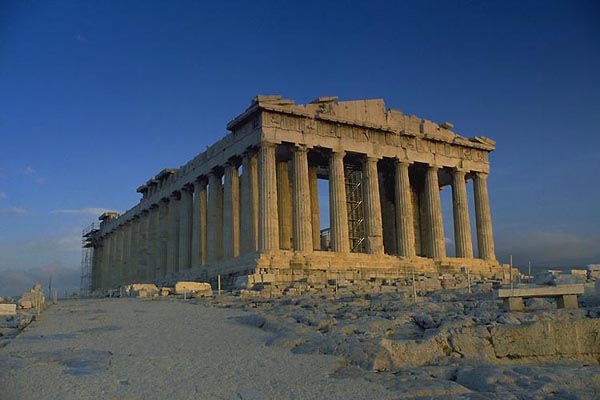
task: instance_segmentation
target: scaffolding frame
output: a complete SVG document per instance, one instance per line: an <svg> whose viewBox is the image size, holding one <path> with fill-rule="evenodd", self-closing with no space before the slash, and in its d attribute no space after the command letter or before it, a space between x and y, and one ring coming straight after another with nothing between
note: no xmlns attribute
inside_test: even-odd
<svg viewBox="0 0 600 400"><path fill-rule="evenodd" d="M364 214L363 201L362 178L362 171L354 168L351 166L345 166L345 182L347 205L349 237L351 252L361 253L366 251L365 246L365 237Z"/></svg>
<svg viewBox="0 0 600 400"><path fill-rule="evenodd" d="M92 266L93 262L94 250L96 244L95 241L95 234L98 230L98 227L94 222L82 231L82 246L81 265L80 288L80 296L85 297L91 295L93 279L92 280L93 270Z"/></svg>

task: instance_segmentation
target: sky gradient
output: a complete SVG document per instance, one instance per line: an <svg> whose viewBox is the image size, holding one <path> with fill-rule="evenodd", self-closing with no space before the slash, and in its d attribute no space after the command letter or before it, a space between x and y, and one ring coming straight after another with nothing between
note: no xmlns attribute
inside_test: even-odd
<svg viewBox="0 0 600 400"><path fill-rule="evenodd" d="M105 210L125 211L140 200L134 189L165 167L179 167L226 133L225 124L244 110L256 94L279 94L303 104L319 96L337 95L341 100L383 98L388 106L438 122L453 121L457 133L470 137L481 135L497 140L497 150L492 154L489 187L498 258L505 263L512 252L516 264L563 266L600 263L600 177L600 3L593 1L506 1L500 2L444 1L294 2L102 1L0 1L0 293L37 277L79 267L81 230ZM447 237L452 227L449 189L442 192Z"/></svg>

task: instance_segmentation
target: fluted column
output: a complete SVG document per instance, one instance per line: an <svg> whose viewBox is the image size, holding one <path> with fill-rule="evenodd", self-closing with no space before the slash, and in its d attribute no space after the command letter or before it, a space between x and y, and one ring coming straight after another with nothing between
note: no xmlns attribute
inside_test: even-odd
<svg viewBox="0 0 600 400"><path fill-rule="evenodd" d="M319 206L318 185L318 175L317 177L318 168L315 166L309 166L309 176L310 196L311 212L312 234L313 250L321 250L320 235L320 210Z"/></svg>
<svg viewBox="0 0 600 400"><path fill-rule="evenodd" d="M128 267L130 271L130 275L132 279L136 281L139 279L138 275L138 255L139 229L139 216L134 216L130 222L130 228L131 232L130 237L130 242L128 258Z"/></svg>
<svg viewBox="0 0 600 400"><path fill-rule="evenodd" d="M293 226L291 184L289 177L289 166L288 161L276 160L276 167L277 195L277 203L279 223L279 244L281 249L287 250L291 249L292 244Z"/></svg>
<svg viewBox="0 0 600 400"><path fill-rule="evenodd" d="M100 287L103 289L108 289L110 282L111 257L111 233L104 236L102 241L104 249L103 250L103 259L101 272L100 277Z"/></svg>
<svg viewBox="0 0 600 400"><path fill-rule="evenodd" d="M147 279L150 280L154 279L157 275L158 263L158 241L157 232L159 221L159 211L157 206L153 205L149 210L147 236L147 252L148 256L147 261Z"/></svg>
<svg viewBox="0 0 600 400"><path fill-rule="evenodd" d="M179 241L179 204L180 202L178 193L172 193L169 199L168 230L167 253L167 273L178 272L178 265L179 257L178 259Z"/></svg>
<svg viewBox="0 0 600 400"><path fill-rule="evenodd" d="M377 165L378 158L367 156L364 161L363 180L363 198L365 214L365 226L366 248L367 253L374 254L381 254L384 252L383 245L382 220L378 176Z"/></svg>
<svg viewBox="0 0 600 400"><path fill-rule="evenodd" d="M396 213L397 245L398 255L405 257L412 257L416 255L415 246L415 236L413 216L414 216L413 205L413 197L410 185L409 174L409 163L403 161L395 160L395 195L396 205L395 209Z"/></svg>
<svg viewBox="0 0 600 400"><path fill-rule="evenodd" d="M305 146L300 146L293 149L292 160L292 165L293 177L292 181L293 205L293 246L294 250L306 252L313 251L313 237L311 207L311 197L309 181L309 175L307 154L308 150Z"/></svg>
<svg viewBox="0 0 600 400"><path fill-rule="evenodd" d="M330 227L331 249L335 252L350 253L349 233L345 180L343 159L345 152L332 152L329 161L329 177Z"/></svg>
<svg viewBox="0 0 600 400"><path fill-rule="evenodd" d="M474 176L474 192L475 206L478 252L479 258L483 259L496 260L493 235L491 214L487 184L487 173L477 172Z"/></svg>
<svg viewBox="0 0 600 400"><path fill-rule="evenodd" d="M223 252L224 258L238 257L240 253L240 195L239 191L240 185L238 168L235 163L228 163L225 168L223 210Z"/></svg>
<svg viewBox="0 0 600 400"><path fill-rule="evenodd" d="M157 232L157 273L156 278L160 279L166 277L168 260L167 255L169 225L169 204L168 199L164 198L159 203L159 220Z"/></svg>
<svg viewBox="0 0 600 400"><path fill-rule="evenodd" d="M207 263L214 263L222 258L223 226L223 193L222 176L220 171L211 171L209 175L208 212L207 243Z"/></svg>
<svg viewBox="0 0 600 400"><path fill-rule="evenodd" d="M193 214L192 241L192 245L191 264L192 268L201 266L206 263L206 248L207 206L207 192L206 188L207 184L207 179L201 179L194 182Z"/></svg>
<svg viewBox="0 0 600 400"><path fill-rule="evenodd" d="M455 247L456 257L465 258L473 258L473 250L469 215L466 185L466 175L465 171L457 169L453 171L452 182L453 217L454 225Z"/></svg>
<svg viewBox="0 0 600 400"><path fill-rule="evenodd" d="M179 227L178 270L182 272L191 268L191 251L192 229L193 196L190 188L184 187L180 192L179 215Z"/></svg>
<svg viewBox="0 0 600 400"><path fill-rule="evenodd" d="M258 169L259 203L259 226L258 243L260 251L279 250L279 233L278 224L276 164L275 157L275 145L265 142L261 144L259 151Z"/></svg>
<svg viewBox="0 0 600 400"><path fill-rule="evenodd" d="M240 238L241 253L245 254L253 252L257 250L258 226L258 185L257 160L254 154L248 153L244 155L242 162L241 191L240 195L241 201L241 240Z"/></svg>
<svg viewBox="0 0 600 400"><path fill-rule="evenodd" d="M440 192L438 178L438 167L429 165L426 172L424 194L425 204L428 226L428 237L429 243L427 247L429 248L428 256L431 258L442 258L446 257L443 221L441 207Z"/></svg>
<svg viewBox="0 0 600 400"><path fill-rule="evenodd" d="M147 274L148 272L148 250L147 252L148 244L148 210L144 210L140 213L139 224L138 251L138 278L143 281L145 281L149 278Z"/></svg>
<svg viewBox="0 0 600 400"><path fill-rule="evenodd" d="M100 280L102 264L103 254L102 256L103 244L101 240L100 243L97 243L93 250L92 275L91 280L91 292L99 288L100 288Z"/></svg>
<svg viewBox="0 0 600 400"><path fill-rule="evenodd" d="M124 241L123 226L119 225L115 231L116 239L116 245L115 264L116 266L113 286L116 287L120 286L123 282L123 247Z"/></svg>
<svg viewBox="0 0 600 400"><path fill-rule="evenodd" d="M131 249L132 225L131 221L128 221L124 226L124 235L123 258L123 281L126 283L131 283L133 278L132 270Z"/></svg>

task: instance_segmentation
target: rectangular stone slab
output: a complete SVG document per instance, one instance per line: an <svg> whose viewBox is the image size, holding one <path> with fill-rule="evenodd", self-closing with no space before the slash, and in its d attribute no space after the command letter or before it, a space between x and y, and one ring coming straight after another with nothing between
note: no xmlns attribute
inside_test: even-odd
<svg viewBox="0 0 600 400"><path fill-rule="evenodd" d="M16 304L0 304L0 315L15 315L16 313Z"/></svg>
<svg viewBox="0 0 600 400"><path fill-rule="evenodd" d="M521 297L521 298L542 297L559 297L565 295L580 295L584 293L584 284L575 284L572 285L546 286L542 287L514 288L498 289L498 298Z"/></svg>

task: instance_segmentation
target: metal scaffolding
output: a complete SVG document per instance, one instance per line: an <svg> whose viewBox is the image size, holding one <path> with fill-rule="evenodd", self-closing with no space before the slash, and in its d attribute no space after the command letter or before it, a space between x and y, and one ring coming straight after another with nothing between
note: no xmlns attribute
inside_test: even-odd
<svg viewBox="0 0 600 400"><path fill-rule="evenodd" d="M82 246L81 269L80 292L80 296L88 296L91 294L92 286L92 265L95 243L95 237L94 233L98 231L98 226L94 223L93 223L82 231Z"/></svg>
<svg viewBox="0 0 600 400"><path fill-rule="evenodd" d="M363 204L362 181L362 171L355 169L351 166L346 166L345 171L345 182L347 203L348 221L350 246L351 252L365 252L365 242L364 211Z"/></svg>

